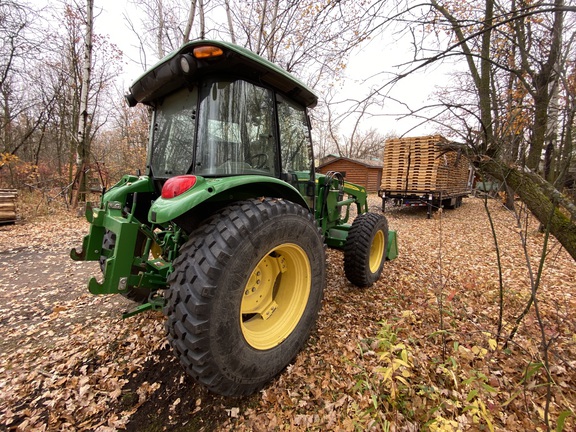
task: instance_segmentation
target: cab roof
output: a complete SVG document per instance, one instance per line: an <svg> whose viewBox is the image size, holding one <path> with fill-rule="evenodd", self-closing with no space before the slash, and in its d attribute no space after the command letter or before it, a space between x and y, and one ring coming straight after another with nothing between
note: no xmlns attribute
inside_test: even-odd
<svg viewBox="0 0 576 432"><path fill-rule="evenodd" d="M130 86L129 93L126 98L131 107L139 103L151 105L157 100L168 94L188 85L192 82L205 77L222 75L236 77L261 83L272 87L306 107L314 107L318 99L315 93L307 86L285 70L245 48L228 42L209 40L197 40L185 44L162 59L143 74ZM209 46L220 48L222 52L220 56L205 58L197 58L194 54L194 49ZM187 72L180 66L183 61L187 62L190 67Z"/></svg>

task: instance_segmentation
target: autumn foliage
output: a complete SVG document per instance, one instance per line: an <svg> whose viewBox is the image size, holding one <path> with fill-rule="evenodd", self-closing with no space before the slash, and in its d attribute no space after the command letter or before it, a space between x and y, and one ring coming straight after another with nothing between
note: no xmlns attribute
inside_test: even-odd
<svg viewBox="0 0 576 432"><path fill-rule="evenodd" d="M576 273L575 263L555 240L548 241L538 293L538 312L532 308L511 340L509 333L532 295L522 241L533 270L538 267L545 239L531 215L519 212L521 222L497 200L487 201L501 253L503 290L500 291L494 242L482 198L468 198L460 209L435 213L434 218L426 219L425 210L417 208L386 212L392 229L398 232L400 256L385 265L381 279L370 290L355 289L344 277L341 252L327 250L328 283L317 327L304 350L278 378L257 395L241 399L229 399L210 394L187 377L166 344L161 313L148 313L122 321L119 314L131 304L120 296L90 296L85 287L86 278L99 272L98 263L74 262L67 258L68 249L77 245L88 224L76 217L38 219L0 228L0 286L3 300L0 304L4 337L0 344L0 426L9 430L144 430L156 427L171 430L229 430L252 431L289 430L427 430L431 431L482 430L509 431L545 430L544 411L549 411L551 428L566 431L575 429L576 340L574 336ZM370 198L374 212L381 206L377 197ZM546 342L550 360L545 363L542 342ZM502 307L502 328L499 333L500 303Z"/></svg>

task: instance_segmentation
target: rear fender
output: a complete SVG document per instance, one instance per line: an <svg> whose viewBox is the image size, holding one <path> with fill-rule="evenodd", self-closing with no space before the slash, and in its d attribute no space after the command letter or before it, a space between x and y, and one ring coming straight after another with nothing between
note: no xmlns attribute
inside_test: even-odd
<svg viewBox="0 0 576 432"><path fill-rule="evenodd" d="M201 204L208 202L220 202L225 203L244 199L267 196L287 199L309 209L305 200L296 188L282 180L272 177L252 175L220 178L208 178L198 177L194 186L182 194L173 198L159 198L152 205L148 217L150 222L161 224L166 223L175 219Z"/></svg>
<svg viewBox="0 0 576 432"><path fill-rule="evenodd" d="M124 175L122 179L108 190L102 197L102 204L113 201L116 202L120 202L123 207L126 203L127 195L139 192L154 192L154 186L152 180L147 176L142 176Z"/></svg>

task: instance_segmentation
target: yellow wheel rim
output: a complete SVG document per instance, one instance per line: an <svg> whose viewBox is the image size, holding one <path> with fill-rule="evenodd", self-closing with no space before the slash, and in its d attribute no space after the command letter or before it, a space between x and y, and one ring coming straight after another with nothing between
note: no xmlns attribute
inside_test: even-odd
<svg viewBox="0 0 576 432"><path fill-rule="evenodd" d="M296 244L286 243L273 249L261 259L252 272L244 289L241 303L240 322L243 335L248 344L256 349L263 350L270 349L278 345L288 337L296 327L300 320L306 307L310 293L311 285L311 269L309 260L304 250Z"/></svg>
<svg viewBox="0 0 576 432"><path fill-rule="evenodd" d="M377 272L383 259L384 255L384 247L385 241L384 234L380 229L376 234L370 248L369 261L369 267L371 272L373 273Z"/></svg>

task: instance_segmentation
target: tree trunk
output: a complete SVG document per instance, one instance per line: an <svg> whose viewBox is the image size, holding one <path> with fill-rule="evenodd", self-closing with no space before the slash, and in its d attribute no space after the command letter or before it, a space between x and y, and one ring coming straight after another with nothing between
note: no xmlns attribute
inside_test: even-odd
<svg viewBox="0 0 576 432"><path fill-rule="evenodd" d="M273 11L271 15L270 24L270 30L267 41L266 46L267 54L270 61L276 62L277 46L278 44L276 43L278 28L278 23L277 21L279 9L279 1L275 1L273 4Z"/></svg>
<svg viewBox="0 0 576 432"><path fill-rule="evenodd" d="M93 15L93 10L94 0L87 0L87 6L86 29L83 73L80 103L80 111L78 133L78 143L77 172L76 178L77 180L77 192L74 197L73 207L77 206L79 201L85 201L87 192L87 179L86 173L88 169L90 158L90 151L89 138L87 133L88 129L88 106L89 92L91 73L92 45Z"/></svg>
<svg viewBox="0 0 576 432"><path fill-rule="evenodd" d="M483 154L487 153L490 149L490 154L495 154L499 149L494 146L493 141L493 132L492 107L490 88L492 75L490 55L491 47L491 39L493 20L494 0L485 0L485 10L480 58L480 69L479 71L474 60L476 56L471 48L468 44L468 37L462 30L461 23L446 7L435 0L431 0L431 5L441 13L450 23L456 39L460 42L460 46L467 62L468 68L478 95L478 101L480 112L481 141L479 145L478 151Z"/></svg>
<svg viewBox="0 0 576 432"><path fill-rule="evenodd" d="M261 50L262 40L264 36L265 21L267 16L267 0L264 0L263 4L262 9L260 24L258 33L256 47L256 51L255 49L256 54L261 55Z"/></svg>
<svg viewBox="0 0 576 432"><path fill-rule="evenodd" d="M225 7L230 35L231 41L232 43L236 43L236 41L233 23L231 11L230 4L229 0L225 0Z"/></svg>
<svg viewBox="0 0 576 432"><path fill-rule="evenodd" d="M482 37L482 43L480 63L480 75L478 85L478 90L480 113L483 141L481 148L484 153L489 149L493 150L493 127L492 112L491 83L492 77L490 56L493 19L494 0L485 0L485 4L484 31Z"/></svg>
<svg viewBox="0 0 576 432"><path fill-rule="evenodd" d="M565 128L565 133L562 142L562 151L560 164L558 164L560 168L558 174L557 187L562 188L565 186L569 171L573 163L573 126L575 121L576 107L572 101L572 105L568 111Z"/></svg>
<svg viewBox="0 0 576 432"><path fill-rule="evenodd" d="M190 37L191 31L194 21L195 14L196 8L196 0L191 0L189 13L185 30L183 36L182 44L183 43L184 44L190 41Z"/></svg>
<svg viewBox="0 0 576 432"><path fill-rule="evenodd" d="M528 157L525 164L531 169L538 172L545 140L548 118L548 107L550 98L548 90L548 83L545 77L539 75L534 84L536 89L536 93L534 99L534 122L532 139L531 139Z"/></svg>
<svg viewBox="0 0 576 432"><path fill-rule="evenodd" d="M158 58L163 58L165 55L164 45L163 40L165 23L164 18L163 4L161 0L157 3L158 9L158 24L157 22L158 28L156 38ZM90 1L92 0L87 0Z"/></svg>
<svg viewBox="0 0 576 432"><path fill-rule="evenodd" d="M551 119L550 114L550 105L554 86L556 86L560 76L561 56L563 26L565 10L563 12L564 0L555 0L556 11L554 13L554 21L551 30L550 50L546 62L541 65L539 72L533 76L534 92L533 91L534 105L534 124L530 149L526 164L531 170L538 171L542 151L545 147L545 141Z"/></svg>
<svg viewBox="0 0 576 432"><path fill-rule="evenodd" d="M12 135L11 137L12 124L10 108L9 89L9 84L2 87L2 100L3 110L2 114L3 116L2 123L0 126L2 129L2 134L3 148L0 149L0 152L8 153L12 153Z"/></svg>
<svg viewBox="0 0 576 432"><path fill-rule="evenodd" d="M205 39L205 17L204 0L199 0L198 2L199 12L200 32L200 39Z"/></svg>

